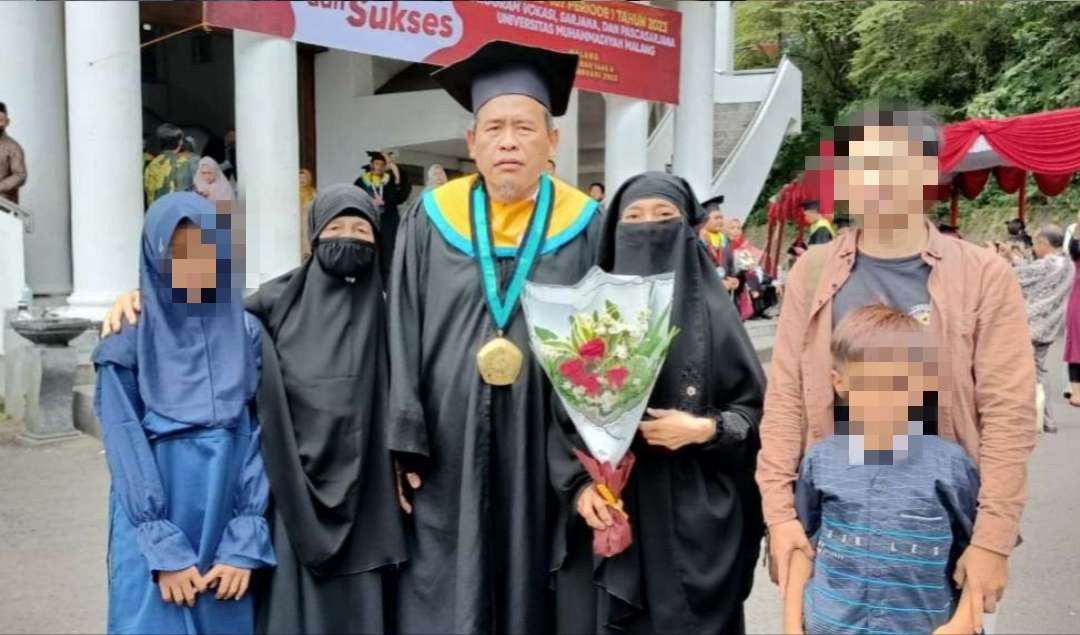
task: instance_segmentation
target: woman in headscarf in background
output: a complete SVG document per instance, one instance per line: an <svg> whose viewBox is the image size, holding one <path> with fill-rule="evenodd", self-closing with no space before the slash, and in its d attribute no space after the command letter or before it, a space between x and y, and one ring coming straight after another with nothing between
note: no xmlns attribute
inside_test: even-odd
<svg viewBox="0 0 1080 635"><path fill-rule="evenodd" d="M251 406L259 379L260 342L256 324L244 315L238 277L232 268L230 231L209 200L187 191L162 196L148 209L141 245L140 286L145 312L138 326L128 326L99 345L93 357L97 372L96 413L102 424L106 457L112 478L110 497L108 632L133 633L250 633L253 627L253 605L247 592L251 570L275 565L265 513L269 493L260 450L260 431Z"/></svg>
<svg viewBox="0 0 1080 635"><path fill-rule="evenodd" d="M427 176L425 186L425 191L434 189L448 182L448 177L443 166L441 164L435 163L430 166L427 172Z"/></svg>
<svg viewBox="0 0 1080 635"><path fill-rule="evenodd" d="M385 309L378 255L379 212L370 196L353 185L334 185L321 192L312 203L309 225L313 255L298 268L265 284L248 301L248 308L263 325L263 377L256 400L264 428L263 447L272 493L273 540L281 564L257 587L257 633L379 633L392 631L395 568L405 561L404 538L391 461L385 436L388 360L385 333Z"/></svg>
<svg viewBox="0 0 1080 635"><path fill-rule="evenodd" d="M198 161L196 174L193 181L192 189L199 194L212 201L234 201L234 192L230 183L223 173L218 163L212 157L203 157Z"/></svg>
<svg viewBox="0 0 1080 635"><path fill-rule="evenodd" d="M635 534L629 549L606 560L593 555L592 531L610 524L612 513L571 450L584 447L571 422L561 416L549 435L549 475L564 504L554 552L558 631L572 633L653 633L745 633L743 603L749 594L764 524L754 474L765 380L753 347L694 228L704 220L704 212L685 180L656 171L630 178L614 196L605 222L598 264L610 273L645 276L675 272L671 324L680 328L650 398L648 414L632 447L636 465L622 496Z"/></svg>
<svg viewBox="0 0 1080 635"><path fill-rule="evenodd" d="M300 168L299 173L299 189L300 199L299 203L300 219L301 252L302 260L306 260L311 254L311 247L309 223L311 205L318 193L315 184L313 174L307 168Z"/></svg>

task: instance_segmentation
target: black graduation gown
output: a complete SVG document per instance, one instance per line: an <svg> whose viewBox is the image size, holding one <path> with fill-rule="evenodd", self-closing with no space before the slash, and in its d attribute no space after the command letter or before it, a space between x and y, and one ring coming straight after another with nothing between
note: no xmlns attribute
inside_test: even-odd
<svg viewBox="0 0 1080 635"><path fill-rule="evenodd" d="M389 272L400 221L399 206L406 202L411 192L411 188L404 171L399 167L401 178L400 183L388 169L385 175L389 179L383 188L382 193L384 204L381 210L380 225L380 260L382 276L384 281L389 281ZM354 183L374 198L375 191L360 176Z"/></svg>
<svg viewBox="0 0 1080 635"><path fill-rule="evenodd" d="M545 457L547 426L550 416L550 390L542 369L531 360L525 317L517 310L505 333L527 357L520 378L510 387L491 387L481 380L474 357L481 346L495 336L475 261L448 243L429 219L420 200L402 219L390 286L391 448L418 464L425 482L414 494L414 509L408 533L410 561L400 577L399 626L402 633L550 633L552 600L549 579L549 528L554 510ZM566 244L540 257L529 279L548 283L571 284L580 280L593 263L599 226L597 213L589 226ZM499 258L496 265L503 286L511 275L514 259Z"/></svg>
<svg viewBox="0 0 1080 635"><path fill-rule="evenodd" d="M556 573L558 631L566 633L743 633L742 604L750 592L764 526L754 472L765 383L763 371L732 302L725 295L711 259L687 224L682 238L672 244L677 279L671 322L681 328L648 403L653 408L680 410L716 420L718 435L707 444L685 447L675 452L647 445L639 434L631 448L637 460L623 495L635 541L627 551L606 560L592 553L592 531L575 511L576 495L590 480L571 449L586 449L570 420L559 410L549 438L550 475L561 502L560 526L556 529L552 565ZM603 239L614 233L619 197L615 195ZM614 269L610 245L602 245L599 263L606 271Z"/></svg>
<svg viewBox="0 0 1080 635"><path fill-rule="evenodd" d="M833 233L831 233L827 227L820 227L812 233L807 240L807 245L809 246L828 243L834 238Z"/></svg>

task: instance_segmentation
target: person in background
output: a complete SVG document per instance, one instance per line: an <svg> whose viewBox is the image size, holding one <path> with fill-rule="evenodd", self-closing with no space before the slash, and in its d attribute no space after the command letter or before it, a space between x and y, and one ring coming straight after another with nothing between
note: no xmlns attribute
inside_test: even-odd
<svg viewBox="0 0 1080 635"><path fill-rule="evenodd" d="M851 227L851 220L850 216L846 215L842 215L834 218L834 226L837 233Z"/></svg>
<svg viewBox="0 0 1080 635"><path fill-rule="evenodd" d="M19 189L26 182L27 173L22 146L6 133L6 129L10 124L10 120L5 102L0 102L0 198L4 198L17 204L19 200Z"/></svg>
<svg viewBox="0 0 1080 635"><path fill-rule="evenodd" d="M836 129L834 187L838 203L856 219L857 228L803 254L789 275L770 366L757 471L769 536L769 551L782 592L786 590L790 559L796 549L812 558L814 552L796 515L793 487L804 452L833 432L835 402L830 383L831 360L830 343L836 325L850 312L867 305L886 304L924 323L939 344L939 361L950 369L940 377L941 436L958 441L980 469L979 509L971 542L958 560L954 581L968 590L980 631L983 608L993 613L1006 587L1009 556L1017 545L1021 515L1027 497L1026 466L1035 444L1035 372L1023 299L1013 269L993 252L967 242L944 238L927 219L926 187L939 184L939 125L926 111L878 108L851 113Z"/></svg>
<svg viewBox="0 0 1080 635"><path fill-rule="evenodd" d="M312 172L306 168L301 168L299 172L299 182L300 202L299 200L301 249L302 260L306 260L311 254L309 227L310 206L318 193L316 189Z"/></svg>
<svg viewBox="0 0 1080 635"><path fill-rule="evenodd" d="M191 189L212 201L234 201L234 193L231 185L222 172L217 162L212 158L208 156L201 158L198 162L197 172Z"/></svg>
<svg viewBox="0 0 1080 635"><path fill-rule="evenodd" d="M147 204L151 205L159 198L169 193L186 191L193 186L196 170L196 163L192 161L190 153L182 152L185 141L183 130L174 124L164 123L157 128L157 137L161 151L146 167L144 175L144 183Z"/></svg>
<svg viewBox="0 0 1080 635"><path fill-rule="evenodd" d="M1010 242L1019 244L1026 250L1030 250L1033 246L1033 240L1026 230L1026 224L1024 220L1020 218L1015 218L1006 222L1006 242Z"/></svg>
<svg viewBox="0 0 1080 635"><path fill-rule="evenodd" d="M1075 269L1070 258L1062 254L1063 232L1057 225L1047 225L1040 228L1033 240L1033 251L1034 259L1029 262L1012 262L1025 300L1034 353L1037 382L1042 385L1047 397L1044 401L1043 431L1050 433L1057 432L1057 427L1051 419L1047 361L1047 355L1052 344L1061 333L1065 323L1067 299L1075 279Z"/></svg>
<svg viewBox="0 0 1080 635"><path fill-rule="evenodd" d="M1074 223L1067 228L1066 233L1067 240L1062 248L1072 261L1077 271L1069 298L1066 315L1066 338L1064 358L1067 369L1067 385L1064 396L1073 407L1080 407L1080 233L1076 232L1080 224ZM1080 210L1076 216L1080 223Z"/></svg>
<svg viewBox="0 0 1080 635"><path fill-rule="evenodd" d="M742 223L738 218L727 218L725 222L725 232L728 238L734 267L733 274L739 283L735 290L736 305L744 320L765 316L765 311L777 303L771 277L765 274L762 266L763 250L752 244L743 232Z"/></svg>
<svg viewBox="0 0 1080 635"><path fill-rule="evenodd" d="M224 158L221 164L223 171L229 179L235 182L238 178L238 168L236 138L236 133L234 129L229 129L224 136Z"/></svg>
<svg viewBox="0 0 1080 635"><path fill-rule="evenodd" d="M368 193L380 209L381 217L380 225L381 229L379 254L381 259L380 263L384 284L388 283L390 266L392 259L400 219L399 206L407 200L411 191L411 187L393 158L393 153L385 153L377 151L368 151L369 161L354 184Z"/></svg>
<svg viewBox="0 0 1080 635"><path fill-rule="evenodd" d="M600 182L594 182L589 185L588 192L589 196L598 202L603 202L606 192L604 184Z"/></svg>
<svg viewBox="0 0 1080 635"><path fill-rule="evenodd" d="M434 189L448 182L448 177L444 168L441 164L435 163L428 167L426 182L425 183L425 191Z"/></svg>
<svg viewBox="0 0 1080 635"><path fill-rule="evenodd" d="M660 172L648 172L629 179L615 194L605 217L597 264L609 273L642 276L674 273L675 283L670 325L680 327L649 398L647 415L633 441L634 471L622 495L634 534L632 546L607 560L594 557L593 530L607 527L613 512L573 452L585 447L578 432L560 408L549 427L547 455L551 482L561 501L554 556L557 624L554 633L704 633L722 635L746 633L743 604L750 592L763 529L759 494L752 478L765 378L752 344L713 272L714 264L699 247L695 227L704 220L704 211L686 180Z"/></svg>
<svg viewBox="0 0 1080 635"><path fill-rule="evenodd" d="M807 245L813 245L822 244L830 242L836 235L836 230L830 222L829 219L821 214L819 201L815 200L807 200L802 202L799 206L803 213L805 226L807 226Z"/></svg>
<svg viewBox="0 0 1080 635"><path fill-rule="evenodd" d="M720 276L724 287L730 293L734 292L739 286L739 281L735 275L735 268L733 260L733 254L728 237L725 231L725 221L721 205L724 200L724 196L720 195L709 199L702 203L707 215L699 233L699 238L704 245Z"/></svg>
<svg viewBox="0 0 1080 635"><path fill-rule="evenodd" d="M252 633L255 611L248 591L252 570L276 566L266 514L269 491L260 445L261 433L253 402L260 377L261 345L257 323L245 315L233 257L238 253L225 215L216 213L214 203L192 192L179 192L161 196L147 211L141 242L140 294L146 310L142 320L101 341L93 355L97 378L95 412L102 425L105 454L111 476L108 545L108 633Z"/></svg>

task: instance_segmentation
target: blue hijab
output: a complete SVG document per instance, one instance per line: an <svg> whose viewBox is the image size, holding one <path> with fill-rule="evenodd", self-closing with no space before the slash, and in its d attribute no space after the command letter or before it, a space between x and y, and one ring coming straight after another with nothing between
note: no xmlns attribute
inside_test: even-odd
<svg viewBox="0 0 1080 635"><path fill-rule="evenodd" d="M178 422L206 426L229 423L237 418L252 398L258 383L258 370L251 339L245 327L241 290L242 278L234 273L229 215L216 213L212 202L193 192L178 192L161 197L149 209L145 219L141 246L140 287L143 309L137 326L124 328L119 335L104 340L95 353L95 363L109 362L136 369L140 395L147 410ZM171 282L171 241L176 228L186 219L201 229L202 243L216 245L217 261L216 288L203 292L203 304L187 304L184 291L174 291Z"/></svg>

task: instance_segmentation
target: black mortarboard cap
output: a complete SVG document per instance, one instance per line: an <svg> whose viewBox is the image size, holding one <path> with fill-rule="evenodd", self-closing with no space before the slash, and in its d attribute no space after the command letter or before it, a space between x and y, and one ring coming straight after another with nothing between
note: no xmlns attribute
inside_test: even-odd
<svg viewBox="0 0 1080 635"><path fill-rule="evenodd" d="M370 151L365 151L369 157L369 161L381 160L386 162L386 157L382 152L378 151Z"/></svg>
<svg viewBox="0 0 1080 635"><path fill-rule="evenodd" d="M576 74L578 56L504 41L491 41L481 47L470 56L436 71L431 76L448 94L469 111L475 113L489 100L502 95L517 94L529 96L544 105L553 116L562 116L566 111Z"/></svg>
<svg viewBox="0 0 1080 635"><path fill-rule="evenodd" d="M718 207L724 203L724 195L717 195L702 202L702 206L707 210L713 207Z"/></svg>

